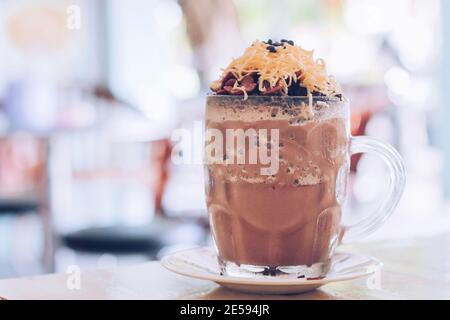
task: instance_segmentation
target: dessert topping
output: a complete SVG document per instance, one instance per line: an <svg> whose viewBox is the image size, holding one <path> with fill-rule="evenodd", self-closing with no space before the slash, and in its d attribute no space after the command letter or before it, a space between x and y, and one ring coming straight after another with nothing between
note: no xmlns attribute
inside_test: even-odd
<svg viewBox="0 0 450 320"><path fill-rule="evenodd" d="M293 41L284 39L279 42L275 42L270 39L266 42L262 41L255 41L245 51L243 55L233 60L224 70L220 79L213 82L209 87L217 94L246 95L250 94L304 96L317 95L341 97L341 90L333 77L327 74L325 62L321 59L314 60L313 51L309 51L295 45Z"/></svg>

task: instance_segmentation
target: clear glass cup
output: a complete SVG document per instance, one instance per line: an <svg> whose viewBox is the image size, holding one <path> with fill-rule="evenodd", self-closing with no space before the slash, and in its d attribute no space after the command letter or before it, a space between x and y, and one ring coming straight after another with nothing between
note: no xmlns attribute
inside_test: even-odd
<svg viewBox="0 0 450 320"><path fill-rule="evenodd" d="M205 161L206 181L206 199L212 232L222 270L227 275L248 277L261 276L283 276L317 278L325 276L330 266L330 260L337 245L342 241L352 241L367 235L380 227L393 212L403 192L405 181L405 169L401 157L395 149L387 144L371 137L351 137L349 127L349 101L315 96L310 103L308 97L262 96L250 96L245 100L240 96L208 95L206 107ZM363 152L378 155L389 168L390 176L386 194L377 210L360 222L350 226L342 224L342 209L345 202L350 160L350 155Z"/></svg>

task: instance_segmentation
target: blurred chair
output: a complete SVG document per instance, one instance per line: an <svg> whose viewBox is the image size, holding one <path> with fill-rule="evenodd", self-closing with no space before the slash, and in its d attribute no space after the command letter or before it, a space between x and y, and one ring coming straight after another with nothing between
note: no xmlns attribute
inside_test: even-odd
<svg viewBox="0 0 450 320"><path fill-rule="evenodd" d="M351 105L351 134L354 136L366 135L366 127L373 117L381 113L389 113L394 111L389 108L391 104L383 87L377 86L346 86L345 90L350 97ZM352 156L351 167L351 172L356 172L358 164L363 155L364 154L356 154ZM395 131L399 130L399 124L393 118L392 125ZM395 141L396 148L398 146L397 141Z"/></svg>
<svg viewBox="0 0 450 320"><path fill-rule="evenodd" d="M29 199L0 199L0 215L13 215L18 216L23 214L36 213L38 212L39 206L38 201Z"/></svg>
<svg viewBox="0 0 450 320"><path fill-rule="evenodd" d="M162 248L185 241L189 242L189 233L180 236L180 231L186 224L179 219L169 219L164 216L161 204L161 199L168 173L167 162L170 157L170 143L166 138L170 131L146 119L137 111L114 99L108 91L96 89L97 97L91 101L97 115L94 123L87 127L57 132L52 136L50 144L50 202L56 236L55 241L57 250L64 247L80 253L94 254L141 255L148 259L155 259Z"/></svg>
<svg viewBox="0 0 450 320"><path fill-rule="evenodd" d="M30 215L36 215L43 227L42 230L48 230L48 219L45 213L46 193L45 175L46 161L46 143L45 139L34 137L29 134L16 132L10 132L0 138L0 216L4 217L7 216L12 217L17 220ZM40 269L48 271L51 270L48 257L48 242L44 231L42 235L42 239L35 239L30 235L21 235L21 241L29 244L26 249L32 248L34 243L41 241L44 245L41 252L35 254L42 257ZM22 255L16 248L10 250L12 255ZM9 241L3 238L3 243L15 243L18 239L14 238ZM11 263L14 257L10 256L4 263ZM40 226L36 225L33 228L40 230ZM22 247L17 249L21 251Z"/></svg>

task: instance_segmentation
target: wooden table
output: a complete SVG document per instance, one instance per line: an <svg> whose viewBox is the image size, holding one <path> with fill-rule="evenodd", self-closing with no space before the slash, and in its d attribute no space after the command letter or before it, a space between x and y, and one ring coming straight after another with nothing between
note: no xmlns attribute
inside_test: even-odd
<svg viewBox="0 0 450 320"><path fill-rule="evenodd" d="M69 290L67 286L68 274L59 274L17 279L0 280L0 297L8 299L326 299L450 299L450 233L433 238L367 243L344 247L343 250L363 253L372 255L383 261L384 265L381 275L381 289L369 289L365 279L330 284L312 292L298 295L266 296L246 294L230 291L210 282L192 279L174 274L166 270L157 262L150 262L138 265L108 269L85 271L81 273L81 288L77 290Z"/></svg>

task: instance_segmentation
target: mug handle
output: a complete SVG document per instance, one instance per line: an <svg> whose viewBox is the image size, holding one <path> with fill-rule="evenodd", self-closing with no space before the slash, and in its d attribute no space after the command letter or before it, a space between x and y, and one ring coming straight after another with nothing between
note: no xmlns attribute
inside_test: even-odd
<svg viewBox="0 0 450 320"><path fill-rule="evenodd" d="M376 138L364 136L351 137L350 146L350 154L367 153L379 156L387 166L389 171L389 181L387 187L386 195L381 202L377 209L370 215L355 224L347 226L343 226L343 233L342 242L349 242L360 239L368 235L381 227L393 212L399 202L405 186L406 172L404 163L399 153L390 145Z"/></svg>

